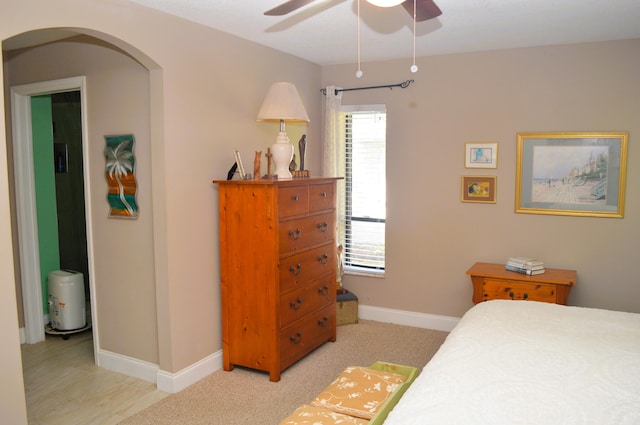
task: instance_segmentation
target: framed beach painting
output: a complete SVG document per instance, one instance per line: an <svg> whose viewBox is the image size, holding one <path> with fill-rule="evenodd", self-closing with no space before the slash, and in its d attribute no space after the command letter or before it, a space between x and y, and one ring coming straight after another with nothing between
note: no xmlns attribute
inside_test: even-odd
<svg viewBox="0 0 640 425"><path fill-rule="evenodd" d="M134 139L134 135L114 135L110 136L105 136L106 145L104 150L106 165L105 170L105 174L108 186L107 200L109 205L109 217L122 218L137 218L139 213L136 196L137 190L137 184L135 174Z"/></svg>
<svg viewBox="0 0 640 425"><path fill-rule="evenodd" d="M544 132L542 133L518 133L517 138L516 192L515 212L522 213L623 218L624 206L628 136L628 132L570 132L554 133Z"/></svg>

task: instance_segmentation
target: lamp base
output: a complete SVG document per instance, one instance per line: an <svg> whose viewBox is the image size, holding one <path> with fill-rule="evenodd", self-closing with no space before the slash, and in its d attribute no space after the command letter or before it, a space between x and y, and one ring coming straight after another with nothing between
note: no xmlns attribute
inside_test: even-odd
<svg viewBox="0 0 640 425"><path fill-rule="evenodd" d="M276 168L274 174L276 174L279 179L291 179L292 175L289 170L289 166L293 157L294 147L287 141L289 140L285 133L280 132L277 141L271 147L271 153ZM286 142L282 141L286 138Z"/></svg>

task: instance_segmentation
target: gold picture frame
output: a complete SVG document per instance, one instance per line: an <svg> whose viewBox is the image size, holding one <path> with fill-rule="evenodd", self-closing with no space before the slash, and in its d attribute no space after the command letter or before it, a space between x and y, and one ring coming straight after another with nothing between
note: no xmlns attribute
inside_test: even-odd
<svg viewBox="0 0 640 425"><path fill-rule="evenodd" d="M520 213L577 216L623 218L626 180L626 169L628 142L628 132L542 132L538 133L517 133L516 189L515 212Z"/></svg>
<svg viewBox="0 0 640 425"><path fill-rule="evenodd" d="M461 198L461 202L487 203L497 203L497 198L496 196L497 176L462 176Z"/></svg>

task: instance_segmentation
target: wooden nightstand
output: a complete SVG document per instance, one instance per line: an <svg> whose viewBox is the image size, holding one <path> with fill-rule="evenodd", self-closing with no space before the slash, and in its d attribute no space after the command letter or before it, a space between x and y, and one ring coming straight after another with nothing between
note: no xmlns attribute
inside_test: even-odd
<svg viewBox="0 0 640 425"><path fill-rule="evenodd" d="M545 273L532 276L506 270L504 264L481 263L477 262L466 272L471 278L474 290L473 297L474 303L495 299L533 300L566 305L571 287L576 284L576 271L546 268Z"/></svg>

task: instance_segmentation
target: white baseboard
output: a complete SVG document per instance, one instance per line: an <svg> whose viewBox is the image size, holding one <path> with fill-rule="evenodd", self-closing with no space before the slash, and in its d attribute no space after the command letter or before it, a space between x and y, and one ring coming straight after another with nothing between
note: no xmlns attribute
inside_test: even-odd
<svg viewBox="0 0 640 425"><path fill-rule="evenodd" d="M105 350L99 350L97 365L106 369L140 379L148 382L155 383L157 382L157 374L159 369L158 365L154 364L130 357L122 355Z"/></svg>
<svg viewBox="0 0 640 425"><path fill-rule="evenodd" d="M220 350L189 366L176 373L172 373L160 370L157 373L157 388L171 394L176 393L199 381L214 372L222 368L223 361L222 358L222 351Z"/></svg>
<svg viewBox="0 0 640 425"><path fill-rule="evenodd" d="M358 310L358 316L362 319L415 327L430 329L449 332L456 326L460 319L456 317L444 316L421 313L399 310L363 305L359 305Z"/></svg>
<svg viewBox="0 0 640 425"><path fill-rule="evenodd" d="M176 393L199 381L214 372L222 368L223 361L222 356L222 351L220 350L175 373L160 370L158 365L114 353L104 350L100 350L98 356L98 365L104 368L156 384L159 390L172 394ZM450 332L460 319L455 317L443 316L362 305L359 305L358 315L361 319ZM21 342L24 337L24 329L21 328Z"/></svg>

